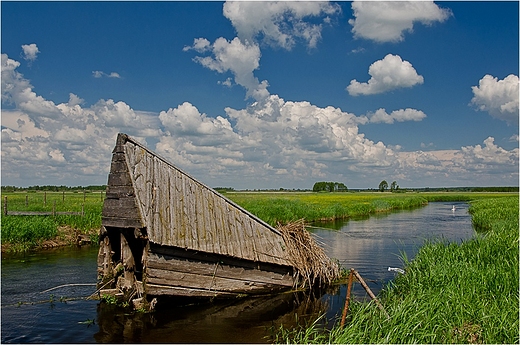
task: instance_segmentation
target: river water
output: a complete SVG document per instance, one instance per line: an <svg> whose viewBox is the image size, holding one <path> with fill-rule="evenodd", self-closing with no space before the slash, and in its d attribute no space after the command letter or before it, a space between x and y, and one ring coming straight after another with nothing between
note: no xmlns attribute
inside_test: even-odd
<svg viewBox="0 0 520 345"><path fill-rule="evenodd" d="M274 297L229 301L199 305L158 305L157 311L151 314L131 313L111 306L100 305L98 301L83 299L95 291L95 285L79 285L44 291L65 284L95 284L97 247L65 248L15 256L3 256L1 267L1 343L234 343L269 343L280 326L290 327L298 322L311 321L324 312L327 319L332 320L341 313L346 295L346 286L341 286L318 296L308 296L285 294ZM402 255L412 258L426 239L445 239L456 243L474 236L470 216L467 212L468 205L463 203L431 203L427 206L419 209L374 215L369 218L330 223L316 223L310 229L322 243L328 255L339 260L343 267L356 269L363 277L374 293L378 293L382 287L397 274L387 267L403 268ZM365 298L366 294L359 284L354 284L354 298Z"/></svg>

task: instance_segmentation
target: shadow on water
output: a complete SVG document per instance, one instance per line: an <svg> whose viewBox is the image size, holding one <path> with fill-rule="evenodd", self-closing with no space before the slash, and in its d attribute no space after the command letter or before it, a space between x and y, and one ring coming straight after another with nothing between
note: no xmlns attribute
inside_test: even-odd
<svg viewBox="0 0 520 345"><path fill-rule="evenodd" d="M312 322L325 313L325 320L335 320L341 314L346 294L346 285L341 285L326 293L312 295L297 293L290 293L273 296L204 303L180 304L176 301L161 301L153 313L138 313L83 298L94 292L96 286L73 286L61 288L47 293L40 292L64 284L96 283L97 246L81 248L70 248L26 254L21 256L2 256L1 284L2 294L1 343L8 343L261 343L272 343L281 324L287 328ZM388 271L388 267L402 267L401 252L412 258L426 239L441 238L457 242L472 237L474 233L466 204L458 203L454 212L451 203L431 203L424 208L378 215L363 220L355 219L341 222L316 224L312 231L324 245L327 255L337 259L345 269L354 268L361 274L374 293L378 293L385 284L398 273ZM353 298L363 299L368 297L360 284L354 284Z"/></svg>

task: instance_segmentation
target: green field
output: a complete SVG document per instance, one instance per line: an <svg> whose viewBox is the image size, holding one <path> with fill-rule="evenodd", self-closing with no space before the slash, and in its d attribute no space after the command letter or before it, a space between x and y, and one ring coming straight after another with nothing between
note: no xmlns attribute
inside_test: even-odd
<svg viewBox="0 0 520 345"><path fill-rule="evenodd" d="M80 192L24 192L2 193L2 216L1 233L2 251L22 251L37 248L46 240L57 239L64 243L66 238L74 234L88 234L92 236L93 241L97 243L97 234L101 225L101 215L104 193L98 192ZM38 216L16 216L4 214L5 200L7 196L7 212L15 211L24 212L63 212L84 212L83 216L74 215Z"/></svg>
<svg viewBox="0 0 520 345"><path fill-rule="evenodd" d="M366 216L379 212L387 212L398 209L407 209L424 206L428 201L466 201L512 194L508 193L452 193L448 192L408 193L351 192L347 193L278 192L227 192L225 196L273 226L304 218L308 221ZM80 212L84 209L84 216L59 215L55 216L2 216L1 232L2 250L21 251L40 247L45 240L69 237L71 232L92 235L94 243L101 224L101 215L104 193L99 191L79 191L74 192L70 191L62 192L23 191L2 193L2 206L7 196L8 204L8 211L21 211L52 212L54 207L56 212Z"/></svg>
<svg viewBox="0 0 520 345"><path fill-rule="evenodd" d="M470 207L473 223L478 232L476 237L459 245L441 240L425 244L412 261L404 259L406 273L399 276L382 290L381 301L389 315L389 320L370 302L354 302L351 306L348 322L343 329L338 324L330 331L315 325L294 330L280 329L280 342L295 343L505 343L519 343L519 201L518 196L473 201Z"/></svg>

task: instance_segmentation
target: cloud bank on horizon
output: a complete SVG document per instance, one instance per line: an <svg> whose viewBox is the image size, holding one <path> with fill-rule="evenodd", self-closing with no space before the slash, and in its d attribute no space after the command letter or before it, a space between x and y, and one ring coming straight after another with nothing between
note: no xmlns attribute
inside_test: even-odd
<svg viewBox="0 0 520 345"><path fill-rule="evenodd" d="M221 115L202 113L195 101L186 101L158 112L132 109L128 100L101 99L88 106L81 95L70 92L68 102L57 103L38 93L37 89L19 70L22 63L2 52L1 60L2 120L2 185L53 184L84 185L106 183L114 140L118 132L124 132L138 139L192 175L213 186L231 186L237 188L310 188L316 180L344 181L350 188L375 188L382 179L397 180L401 186L518 185L519 148L506 149L496 145L497 138L486 136L479 142L443 150L404 150L402 146L368 138L364 131L369 126L383 126L406 122L412 124L428 119L428 111L416 109L414 105L393 109L382 107L358 115L335 106L318 106L311 100L291 101L269 91L269 81L258 77L262 64L262 52L271 48L289 52L303 45L310 56L319 49L327 28L332 27L343 11L337 4L325 2L225 2L222 13L233 26L237 37L218 37L212 41L204 37L193 37L191 43L178 51L203 69L222 76L221 86L244 88L246 107L239 109L228 106ZM414 25L421 24L426 30L433 25L443 25L454 13L431 2L352 2L353 19L349 20L353 39L391 47L413 34ZM402 94L428 83L428 75L399 55L389 53L365 66L369 76L363 82L351 77L345 93L357 99L395 92ZM483 112L507 126L518 125L519 101L518 75L510 74L503 79L486 73L472 85L467 85L469 98L461 101L477 112ZM42 54L36 43L26 44L21 43L22 58L33 65ZM123 79L120 72L90 71L93 78ZM518 132L510 139L518 143Z"/></svg>

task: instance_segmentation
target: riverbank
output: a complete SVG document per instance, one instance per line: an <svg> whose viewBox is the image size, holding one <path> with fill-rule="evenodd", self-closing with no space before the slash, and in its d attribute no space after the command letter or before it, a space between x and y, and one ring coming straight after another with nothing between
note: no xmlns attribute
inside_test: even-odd
<svg viewBox="0 0 520 345"><path fill-rule="evenodd" d="M104 193L100 192L28 192L12 192L10 193L2 193L3 211L1 229L1 247L2 253L15 252L20 252L64 246L81 244L89 241L96 244L101 223L101 215ZM25 213L34 212L49 213L52 215L9 215L12 211ZM74 215L58 214L61 212L67 212L82 213L82 215ZM5 215L5 201L7 197L7 215Z"/></svg>
<svg viewBox="0 0 520 345"><path fill-rule="evenodd" d="M390 212L394 210L418 208L425 205L430 201L464 201L508 195L513 193L455 192L396 193L364 192L330 193L296 192L229 192L224 195L271 225L276 226L304 218L307 222L364 217L377 213ZM2 193L2 200L8 197L8 211L55 212L83 211L85 215L27 216L3 215L1 231L2 252L20 252L57 246L77 244L78 238L90 237L93 244L97 242L97 238L101 223L101 214L103 203L103 192L16 192Z"/></svg>
<svg viewBox="0 0 520 345"><path fill-rule="evenodd" d="M385 287L379 297L390 317L386 318L373 303L359 302L352 303L345 327L341 328L338 321L332 330L322 329L317 321L311 326L293 330L280 330L278 342L287 343L519 343L519 287L518 196L478 200L471 203L470 212L478 233L476 237L459 245L442 241L426 243L412 261L405 259L405 272Z"/></svg>

